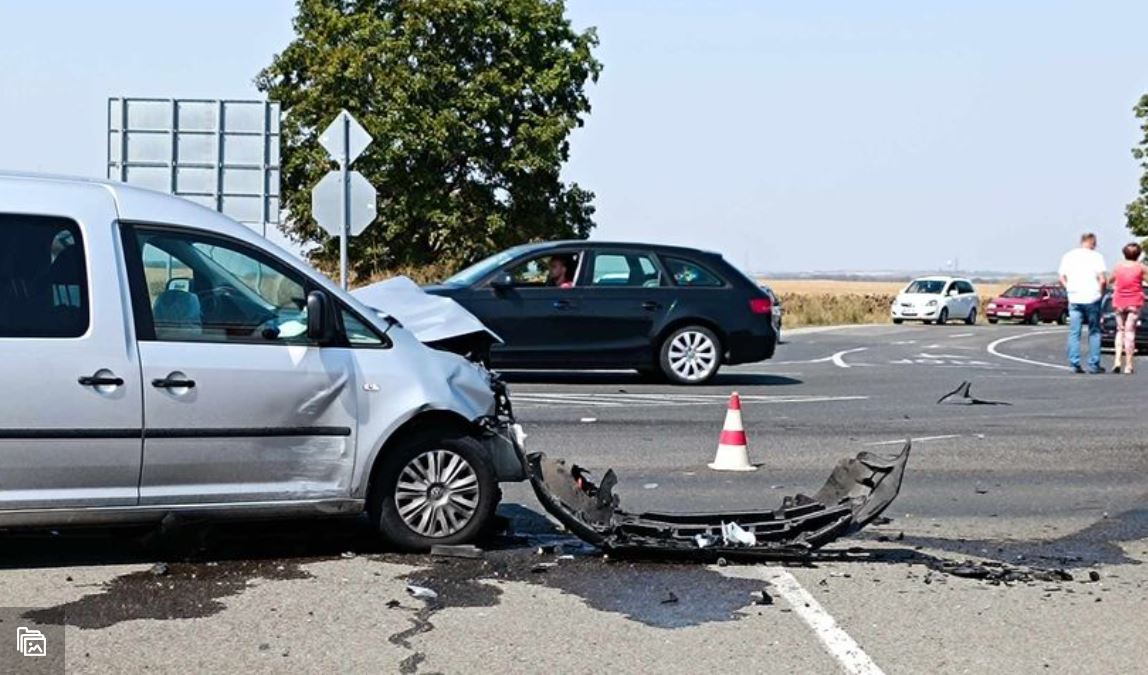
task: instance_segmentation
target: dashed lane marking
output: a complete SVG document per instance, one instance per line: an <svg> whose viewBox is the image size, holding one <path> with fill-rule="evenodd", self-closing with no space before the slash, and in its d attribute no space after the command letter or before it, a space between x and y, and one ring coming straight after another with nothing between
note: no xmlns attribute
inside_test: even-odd
<svg viewBox="0 0 1148 675"><path fill-rule="evenodd" d="M577 393L557 392L551 393L515 392L511 398L516 407L532 406L537 407L637 407L714 405L728 401L728 394L657 394ZM869 396L849 396L779 395L775 396L759 395L741 395L741 403L787 404L841 402L867 400Z"/></svg>
<svg viewBox="0 0 1148 675"><path fill-rule="evenodd" d="M926 442L953 439L963 437L959 434L950 434L948 435L941 435L918 437L907 439L914 443ZM905 443L906 439L897 439L888 441L868 442L863 445L868 447L872 447L894 445L901 445Z"/></svg>

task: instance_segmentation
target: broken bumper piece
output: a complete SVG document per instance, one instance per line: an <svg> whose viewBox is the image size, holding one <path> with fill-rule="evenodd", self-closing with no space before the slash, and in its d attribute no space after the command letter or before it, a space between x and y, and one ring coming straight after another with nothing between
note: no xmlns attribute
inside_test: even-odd
<svg viewBox="0 0 1148 675"><path fill-rule="evenodd" d="M839 537L854 533L881 515L898 494L911 447L908 441L897 457L885 457L866 452L839 462L822 488L812 497L801 494L784 498L780 508L770 511L748 511L705 513L629 513L619 508L619 498L613 491L618 479L612 470L607 472L596 486L583 468L537 453L528 456L531 482L542 506L576 536L612 554L637 556L650 555L697 560L715 560L720 557L747 559L779 559L800 558ZM730 537L730 524L753 537Z"/></svg>

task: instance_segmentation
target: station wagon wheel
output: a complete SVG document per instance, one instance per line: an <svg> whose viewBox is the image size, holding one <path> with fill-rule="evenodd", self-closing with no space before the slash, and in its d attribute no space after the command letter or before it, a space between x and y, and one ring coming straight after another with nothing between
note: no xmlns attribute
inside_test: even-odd
<svg viewBox="0 0 1148 675"><path fill-rule="evenodd" d="M382 535L403 550L424 551L436 544L456 544L472 541L491 518L499 498L497 482L481 445L469 436L444 436L440 434L420 434L402 443L400 447L384 449L372 488L370 510L376 525Z"/></svg>
<svg viewBox="0 0 1148 675"><path fill-rule="evenodd" d="M1068 310L1064 310L1058 315L1057 322L1058 325L1066 325L1069 320L1069 314Z"/></svg>
<svg viewBox="0 0 1148 675"><path fill-rule="evenodd" d="M701 384L711 379L717 372L721 364L722 353L720 341L712 331L704 327L691 325L674 330L664 341L660 353L660 363L662 370L671 381L680 384Z"/></svg>

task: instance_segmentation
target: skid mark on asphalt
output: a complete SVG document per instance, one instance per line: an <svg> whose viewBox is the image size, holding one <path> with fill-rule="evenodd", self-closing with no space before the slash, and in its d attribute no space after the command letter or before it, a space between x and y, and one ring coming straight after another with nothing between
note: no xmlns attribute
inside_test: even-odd
<svg viewBox="0 0 1148 675"><path fill-rule="evenodd" d="M545 393L515 392L514 397L515 407L558 407L581 406L612 408L627 407L684 406L714 405L728 401L729 396L725 394L627 394L605 393L598 394L582 393ZM780 396L756 395L740 395L741 403L786 404L839 402L867 400L869 396L826 396L804 395Z"/></svg>
<svg viewBox="0 0 1148 675"><path fill-rule="evenodd" d="M855 640L838 625L836 621L798 581L790 572L778 567L756 567L748 569L765 581L789 604L793 611L812 631L826 651L833 657L844 672L853 675L883 675L881 668L869 657Z"/></svg>

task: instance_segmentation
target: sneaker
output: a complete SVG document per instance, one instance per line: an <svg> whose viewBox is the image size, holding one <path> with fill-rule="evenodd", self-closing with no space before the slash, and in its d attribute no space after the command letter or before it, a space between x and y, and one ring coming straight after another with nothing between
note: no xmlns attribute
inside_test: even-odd
<svg viewBox="0 0 1148 675"><path fill-rule="evenodd" d="M1121 374L1122 372L1121 366L1118 364L1112 368L1111 372L1114 374Z"/></svg>
<svg viewBox="0 0 1148 675"><path fill-rule="evenodd" d="M1089 368L1088 373L1091 374L1101 374L1106 373L1104 369L1100 367L1096 367L1092 368Z"/></svg>
<svg viewBox="0 0 1148 675"><path fill-rule="evenodd" d="M1073 373L1078 374L1084 374L1085 372L1083 368L1079 365L1073 365L1072 367Z"/></svg>

